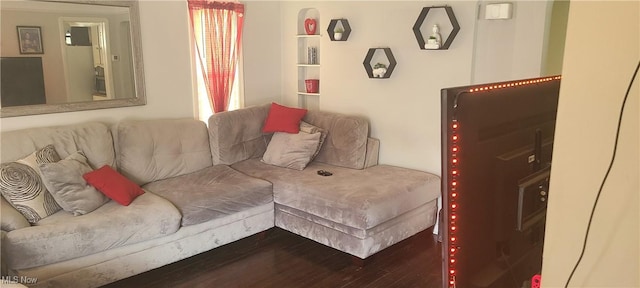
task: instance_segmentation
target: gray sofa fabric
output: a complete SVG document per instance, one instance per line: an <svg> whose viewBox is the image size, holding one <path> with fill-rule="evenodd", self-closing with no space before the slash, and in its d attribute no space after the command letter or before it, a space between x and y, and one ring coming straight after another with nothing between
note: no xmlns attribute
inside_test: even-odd
<svg viewBox="0 0 640 288"><path fill-rule="evenodd" d="M212 249L274 227L274 218L273 203L264 205L246 210L236 214L195 225L180 228L177 232L166 236L130 245L117 247L101 252L48 265L24 269L11 269L9 274L13 275L38 278L38 283L33 288L55 287L74 288L98 287L121 279L145 272Z"/></svg>
<svg viewBox="0 0 640 288"><path fill-rule="evenodd" d="M8 232L17 229L25 228L30 226L30 224L25 217L6 201L4 197L0 197L0 211L1 213L0 218L2 219L1 223L1 230Z"/></svg>
<svg viewBox="0 0 640 288"><path fill-rule="evenodd" d="M417 208L375 228L373 233L368 231L363 232L370 236L362 238L355 236L351 233L342 231L334 226L327 225L321 221L317 222L320 218L304 213L300 215L289 213L276 204L275 219L275 225L286 230L320 243L363 259L368 257L380 251L417 233L434 225L437 208L437 199Z"/></svg>
<svg viewBox="0 0 640 288"><path fill-rule="evenodd" d="M270 105L261 105L238 110L213 114L208 121L210 143L213 165L224 164L229 165L244 160L257 157L261 157L265 152L271 133L266 134L261 131L265 120L268 114Z"/></svg>
<svg viewBox="0 0 640 288"><path fill-rule="evenodd" d="M80 216L73 216L70 212L60 211L38 222L36 226L14 230L8 233L3 243L3 258L8 266L14 269L21 269L45 265L80 257L115 248L169 235L177 231L180 226L180 213L170 202L151 193L145 193L137 198L128 206L123 206L113 201L109 202L91 213Z"/></svg>
<svg viewBox="0 0 640 288"><path fill-rule="evenodd" d="M59 155L63 159L78 151L82 151L88 160L88 164L94 168L98 168L104 165L109 165L115 168L116 164L112 135L108 127L102 123L93 122L74 125L30 129L2 132L0 139L0 162L3 163L18 160L50 144L54 145L56 151Z"/></svg>
<svg viewBox="0 0 640 288"><path fill-rule="evenodd" d="M194 172L212 165L207 128L203 122L191 119L165 119L161 120L129 121L121 121L115 128L117 135L116 140L117 160L121 173L140 185L159 180L186 174Z"/></svg>
<svg viewBox="0 0 640 288"><path fill-rule="evenodd" d="M235 214L251 208L267 204L273 202L272 186L269 182L248 176L224 165L215 165L193 173L153 182L145 185L144 188L168 200L176 206L182 215L182 226L188 226Z"/></svg>
<svg viewBox="0 0 640 288"><path fill-rule="evenodd" d="M368 121L364 118L348 115L319 111L310 111L305 116L303 120L315 126L325 129L328 133L320 152L316 157L314 161L320 162L343 167L357 169L364 169L367 150L367 143L369 130Z"/></svg>
<svg viewBox="0 0 640 288"><path fill-rule="evenodd" d="M439 177L424 172L384 165L379 165L363 170L338 167L322 163L313 162L303 172L269 165L262 163L256 159L251 159L231 165L232 167L248 175L273 182L274 203L302 211L336 223L359 229L369 229L427 203L437 198L440 184ZM332 172L332 176L325 177L317 174L317 170L326 170Z"/></svg>
<svg viewBox="0 0 640 288"><path fill-rule="evenodd" d="M214 164L225 164L229 165L248 159L262 157L273 133L262 133L262 127L268 114L270 105L263 105L238 110L214 114L209 119L209 135L212 154ZM369 159L367 154L368 136L369 129L367 120L363 118L335 113L316 111L308 111L303 120L313 125L324 129L328 131L324 144L314 161L355 169L361 169L365 168L365 163L377 159L377 151L374 159Z"/></svg>
<svg viewBox="0 0 640 288"><path fill-rule="evenodd" d="M379 140L368 137L368 121L360 117L320 111L309 111L303 120L329 132L318 156L303 171L299 171L263 164L259 158L252 159L248 158L232 163L231 167L251 176L270 181L273 185L276 226L361 258L365 258L387 247L434 225L440 188L440 178L436 175L414 170L378 164ZM324 177L317 174L318 169L333 172L332 176ZM252 121L264 121L259 118Z"/></svg>

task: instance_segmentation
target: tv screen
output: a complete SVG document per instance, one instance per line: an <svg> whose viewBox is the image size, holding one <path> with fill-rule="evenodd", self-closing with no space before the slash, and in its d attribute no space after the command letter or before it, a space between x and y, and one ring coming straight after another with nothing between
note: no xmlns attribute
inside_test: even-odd
<svg viewBox="0 0 640 288"><path fill-rule="evenodd" d="M441 212L443 248L443 287L463 287L467 288L484 287L525 287L533 276L540 273L549 176L560 82L560 76L549 77L442 89L442 182L443 208Z"/></svg>
<svg viewBox="0 0 640 288"><path fill-rule="evenodd" d="M5 107L41 104L46 104L43 68L41 57L0 57L0 106Z"/></svg>

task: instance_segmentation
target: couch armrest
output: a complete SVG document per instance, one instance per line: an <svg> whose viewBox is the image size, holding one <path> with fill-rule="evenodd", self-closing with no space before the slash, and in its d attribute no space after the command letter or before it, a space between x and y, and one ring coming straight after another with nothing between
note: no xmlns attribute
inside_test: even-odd
<svg viewBox="0 0 640 288"><path fill-rule="evenodd" d="M7 276L8 274L8 270L3 257L1 257L1 255L5 255L7 254L3 252L5 251L0 251L0 274L2 276ZM0 250L2 249L2 246L4 246L4 241L6 237L7 232L4 230L0 230Z"/></svg>
<svg viewBox="0 0 640 288"><path fill-rule="evenodd" d="M368 138L367 141L367 146L365 158L365 163L364 168L367 168L378 165L380 141L378 139L372 138Z"/></svg>
<svg viewBox="0 0 640 288"><path fill-rule="evenodd" d="M8 232L14 230L29 227L31 226L25 217L6 201L4 197L0 197L0 208L1 214L0 219L1 225L1 229Z"/></svg>
<svg viewBox="0 0 640 288"><path fill-rule="evenodd" d="M269 138L271 134L262 132L262 127L270 108L270 104L260 105L237 110L213 114L208 120L209 139L213 165L222 164L230 165L237 162L262 156L266 150Z"/></svg>

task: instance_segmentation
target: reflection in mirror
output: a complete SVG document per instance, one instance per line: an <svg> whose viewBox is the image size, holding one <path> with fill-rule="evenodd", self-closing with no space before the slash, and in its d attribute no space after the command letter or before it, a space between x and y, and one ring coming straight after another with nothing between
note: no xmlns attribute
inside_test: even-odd
<svg viewBox="0 0 640 288"><path fill-rule="evenodd" d="M65 44L63 48L64 69L66 73L67 100L71 102L92 101L125 98L129 95L134 95L132 68L130 64L131 54L131 43L129 39L129 24L128 17L113 26L117 29L109 31L109 20L105 18L66 18L61 18L61 29L64 33Z"/></svg>
<svg viewBox="0 0 640 288"><path fill-rule="evenodd" d="M144 89L137 2L133 1L74 1L4 1L0 7L0 24L3 47L0 53L0 75L1 101L0 116L5 117L140 105L146 104ZM37 53L24 54L15 29L19 26L39 32L33 38L43 49Z"/></svg>

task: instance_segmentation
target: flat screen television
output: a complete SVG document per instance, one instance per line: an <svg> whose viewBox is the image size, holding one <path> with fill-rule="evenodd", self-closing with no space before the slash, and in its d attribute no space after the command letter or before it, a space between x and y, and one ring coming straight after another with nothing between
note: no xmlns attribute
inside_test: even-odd
<svg viewBox="0 0 640 288"><path fill-rule="evenodd" d="M482 287L506 288L511 287L529 287L531 279L541 271L543 241L545 226L546 204L557 108L561 76L548 77L441 89L442 103L442 182L443 208L441 212L441 231L443 262L443 287L475 288Z"/></svg>
<svg viewBox="0 0 640 288"><path fill-rule="evenodd" d="M6 107L41 104L46 104L42 57L0 57L0 106Z"/></svg>

